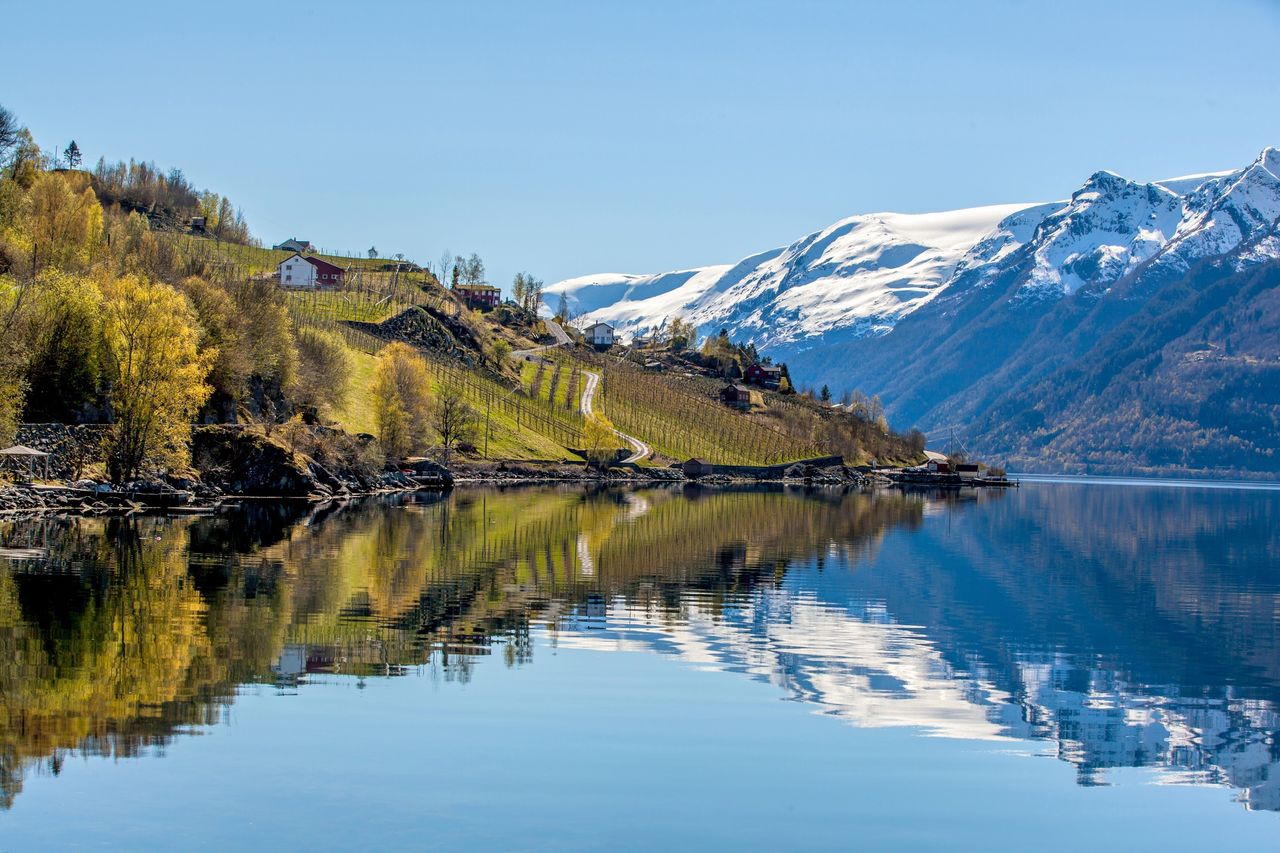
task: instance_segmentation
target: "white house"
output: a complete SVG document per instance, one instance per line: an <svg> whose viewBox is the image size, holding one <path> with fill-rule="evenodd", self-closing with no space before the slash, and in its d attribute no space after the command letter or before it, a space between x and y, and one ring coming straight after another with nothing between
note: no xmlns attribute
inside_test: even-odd
<svg viewBox="0 0 1280 853"><path fill-rule="evenodd" d="M340 286L344 279L344 272L341 268L315 257L304 257L296 253L278 264L278 277L281 286L287 288L313 288L317 286Z"/></svg>
<svg viewBox="0 0 1280 853"><path fill-rule="evenodd" d="M608 347L613 345L615 340L615 328L610 324L603 322L598 322L584 329L584 334L589 342L594 346L603 347Z"/></svg>
<svg viewBox="0 0 1280 853"><path fill-rule="evenodd" d="M292 238L272 247L275 250L283 250L299 252L310 251L313 249L312 245L309 241Z"/></svg>

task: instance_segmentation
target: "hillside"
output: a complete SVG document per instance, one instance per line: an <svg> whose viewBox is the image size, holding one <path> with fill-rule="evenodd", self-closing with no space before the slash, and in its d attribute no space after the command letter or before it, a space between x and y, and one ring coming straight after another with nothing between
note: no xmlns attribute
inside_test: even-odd
<svg viewBox="0 0 1280 853"><path fill-rule="evenodd" d="M591 317L613 318L630 330L658 324L670 311L694 320L704 334L721 326L756 343L763 352L788 361L799 383L858 389L881 397L891 421L935 432L957 426L972 450L1006 459L1023 470L1078 470L1098 472L1187 472L1265 476L1280 473L1277 362L1276 262L1280 255L1280 154L1269 148L1244 169L1145 183L1098 171L1065 201L988 212L997 220L988 226L975 210L940 215L935 233L922 227L927 218L877 214L852 218L782 249L743 262L736 273L714 267L685 275L686 281L736 279L720 293L710 284L693 301L681 301L674 288L655 295L633 285L661 282L669 277L626 277L626 288L607 291L605 276L570 280L547 288L579 299ZM893 237L875 241L846 239L873 225Z"/></svg>
<svg viewBox="0 0 1280 853"><path fill-rule="evenodd" d="M62 167L25 136L24 145L0 158L0 446L23 434L32 441L57 443L59 475L83 475L123 483L208 475L208 483L290 483L291 494L315 482L332 489L398 475L407 459L425 454L456 466L500 460L571 462L619 438L602 421L582 415L587 387L597 392L595 409L653 445L642 464L659 465L696 454L724 464L775 463L843 451L854 461L873 453L884 459L914 459L914 450L877 420L830 412L809 401L779 399L744 413L721 404L714 380L698 386L677 376L652 376L615 355L601 355L582 345L544 350L553 339L535 313L510 301L481 312L412 260L319 255L341 269L342 280L317 289L281 287L276 265L291 253L261 248L226 197L193 188L177 169L165 173L149 163L100 164L91 171ZM439 262L449 280L483 282L483 261L474 255ZM192 451L194 425L234 425L234 429L201 429L201 452ZM726 342L723 354L739 373L745 356ZM520 284L537 289L542 283L524 273Z"/></svg>

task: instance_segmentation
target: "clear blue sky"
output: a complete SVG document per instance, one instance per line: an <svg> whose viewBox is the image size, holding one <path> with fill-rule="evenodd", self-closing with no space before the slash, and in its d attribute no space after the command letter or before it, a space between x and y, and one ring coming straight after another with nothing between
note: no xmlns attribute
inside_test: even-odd
<svg viewBox="0 0 1280 853"><path fill-rule="evenodd" d="M504 286L523 268L549 281L600 271L649 272L732 260L788 241L852 213L880 210L918 211L1063 197L1099 167L1144 179L1243 166L1266 144L1280 145L1280 5L1262 0L1131 2L737 2L555 3L76 3L11 5L4 11L0 98L48 149L76 138L88 161L133 157L182 168L196 184L227 194L243 208L256 235L269 242L296 235L334 249L378 248L426 261L445 248L484 256L493 281Z"/></svg>

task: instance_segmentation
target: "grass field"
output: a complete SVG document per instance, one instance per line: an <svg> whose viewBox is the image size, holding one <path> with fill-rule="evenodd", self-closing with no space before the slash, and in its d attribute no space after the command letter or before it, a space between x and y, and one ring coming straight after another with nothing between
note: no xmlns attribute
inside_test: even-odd
<svg viewBox="0 0 1280 853"><path fill-rule="evenodd" d="M342 428L351 433L377 434L377 430L371 391L377 362L377 356L348 346L348 353L353 366L347 398L340 410L330 413Z"/></svg>

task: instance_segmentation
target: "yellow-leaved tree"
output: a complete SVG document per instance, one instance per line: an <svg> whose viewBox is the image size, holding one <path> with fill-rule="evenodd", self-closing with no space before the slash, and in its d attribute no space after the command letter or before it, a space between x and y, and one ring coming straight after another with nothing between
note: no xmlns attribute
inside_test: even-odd
<svg viewBox="0 0 1280 853"><path fill-rule="evenodd" d="M27 238L32 245L39 268L51 266L66 269L84 268L92 262L103 237L103 211L86 176L77 173L42 172L36 179L29 192Z"/></svg>
<svg viewBox="0 0 1280 853"><path fill-rule="evenodd" d="M384 455L389 460L396 460L425 447L430 433L432 409L429 377L425 361L412 347L402 342L395 342L382 349L376 368L373 387L373 404L379 439Z"/></svg>
<svg viewBox="0 0 1280 853"><path fill-rule="evenodd" d="M26 384L24 375L27 357L23 336L24 314L24 292L11 280L0 277L0 446L7 446L14 440L24 403Z"/></svg>
<svg viewBox="0 0 1280 853"><path fill-rule="evenodd" d="M599 467L603 467L613 460L620 445L613 425L604 415L593 413L586 418L582 434L583 449L589 462Z"/></svg>
<svg viewBox="0 0 1280 853"><path fill-rule="evenodd" d="M347 398L353 366L350 352L339 335L309 327L298 328L296 336L298 357L294 380L289 391L294 402L310 419L317 419L321 411L339 409Z"/></svg>
<svg viewBox="0 0 1280 853"><path fill-rule="evenodd" d="M213 350L198 351L199 333L193 311L182 294L167 285L130 275L109 281L102 286L105 333L108 345L108 374L114 422L108 456L108 472L113 482L124 482L151 470L179 467L188 463L191 421L212 391L205 381L217 353Z"/></svg>
<svg viewBox="0 0 1280 853"><path fill-rule="evenodd" d="M239 282L229 285L213 283L194 276L184 280L179 287L193 307L201 332L200 350L217 349L217 354L208 380L213 389L209 407L220 419L234 416L237 408L251 393L251 387L256 387L265 401L263 417L272 424L283 411L274 408L285 387L293 383L297 365L297 355L286 306L278 288L268 282Z"/></svg>

